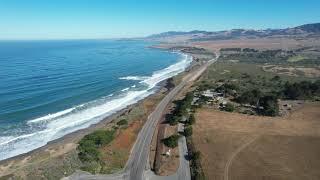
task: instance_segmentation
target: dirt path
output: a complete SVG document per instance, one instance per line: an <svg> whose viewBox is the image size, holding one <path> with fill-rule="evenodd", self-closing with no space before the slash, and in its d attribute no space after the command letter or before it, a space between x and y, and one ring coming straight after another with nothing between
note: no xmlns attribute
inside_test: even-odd
<svg viewBox="0 0 320 180"><path fill-rule="evenodd" d="M224 180L229 180L229 176L228 178L229 173L229 169L232 164L232 163L234 159L240 152L246 148L260 137L261 136L257 136L253 138L241 146L234 152L232 154L226 164L224 171Z"/></svg>

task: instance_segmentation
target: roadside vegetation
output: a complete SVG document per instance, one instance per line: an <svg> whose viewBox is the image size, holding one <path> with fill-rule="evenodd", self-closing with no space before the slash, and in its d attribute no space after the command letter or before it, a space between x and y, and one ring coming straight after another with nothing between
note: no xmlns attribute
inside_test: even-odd
<svg viewBox="0 0 320 180"><path fill-rule="evenodd" d="M123 119L121 120L116 123L118 126L127 125L128 125L128 121L125 119Z"/></svg>
<svg viewBox="0 0 320 180"><path fill-rule="evenodd" d="M180 137L181 136L177 134L173 134L175 135L172 135L164 139L162 139L162 141L167 147L174 148L178 146L178 140Z"/></svg>
<svg viewBox="0 0 320 180"><path fill-rule="evenodd" d="M187 116L189 111L191 107L191 102L193 99L193 94L191 93L187 93L187 95L181 100L177 100L174 102L175 106L174 110L170 113L166 115L166 120L170 125L174 125L178 124L178 122L182 120L183 116Z"/></svg>
<svg viewBox="0 0 320 180"><path fill-rule="evenodd" d="M193 126L196 122L194 114L198 107L193 105L194 97L194 91L189 91L182 99L174 101L174 107L172 111L165 116L166 122L167 123L172 126L176 126L179 122L184 124L184 131L179 134L174 134L168 137L161 140L164 145L170 148L174 148L178 146L178 141L181 135L185 136L187 141L188 151L188 158L190 162L191 174L192 179L205 179L200 160L201 160L201 155L199 151L197 151L192 142Z"/></svg>
<svg viewBox="0 0 320 180"><path fill-rule="evenodd" d="M80 169L93 173L99 173L104 163L102 160L102 155L100 151L99 152L99 148L110 143L114 138L115 130L98 130L94 132L85 136L84 137L84 138L80 140L78 148L77 147L79 159L82 161L83 165L84 166Z"/></svg>

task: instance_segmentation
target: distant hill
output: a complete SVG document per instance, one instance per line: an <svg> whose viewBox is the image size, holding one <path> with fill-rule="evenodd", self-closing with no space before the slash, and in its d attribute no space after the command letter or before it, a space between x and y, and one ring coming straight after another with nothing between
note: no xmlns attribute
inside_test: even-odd
<svg viewBox="0 0 320 180"><path fill-rule="evenodd" d="M320 23L316 23L312 24L307 24L291 28L279 29L267 29L263 30L243 29L234 29L226 31L215 31L217 32L201 31L198 30L186 32L180 31L171 31L152 35L147 37L147 39L158 39L179 38L183 38L187 40L195 41L216 40L238 39L241 38L259 38L263 37L286 36L302 37L315 36L320 36Z"/></svg>
<svg viewBox="0 0 320 180"><path fill-rule="evenodd" d="M311 33L320 33L320 23L315 23L313 24L307 24L300 26L296 27L296 29L298 29Z"/></svg>
<svg viewBox="0 0 320 180"><path fill-rule="evenodd" d="M185 32L183 31L171 31L165 32L158 34L156 34L148 36L148 38L161 38L180 35L185 35L196 34L203 33L204 34L209 32L203 31L194 30L194 31Z"/></svg>

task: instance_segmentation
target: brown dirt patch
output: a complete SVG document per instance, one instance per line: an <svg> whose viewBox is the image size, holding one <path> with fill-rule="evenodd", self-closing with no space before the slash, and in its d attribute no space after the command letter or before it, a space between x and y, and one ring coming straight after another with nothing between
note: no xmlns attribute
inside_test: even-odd
<svg viewBox="0 0 320 180"><path fill-rule="evenodd" d="M162 143L158 144L158 145L162 146L161 150L160 163L161 164L159 169L157 173L162 176L165 176L173 174L176 172L179 166L179 151L178 147L172 149L167 147ZM165 127L164 138L165 138L177 133L177 126L164 125L167 127ZM165 155L170 149L170 156Z"/></svg>
<svg viewBox="0 0 320 180"><path fill-rule="evenodd" d="M139 132L142 127L147 119L147 115L153 111L158 102L162 99L164 91L158 93L155 95L149 97L127 114L123 116L130 121L127 127L125 126L120 127L114 140L110 144L106 146L101 149L103 156L104 163L106 164L102 172L105 173L114 173L124 168L127 161L129 157L131 149L135 142Z"/></svg>
<svg viewBox="0 0 320 180"><path fill-rule="evenodd" d="M113 142L112 144L116 147L114 148L125 149L131 149L132 146L134 142L137 135L137 131L139 131L142 126L142 123L137 121L136 121L131 124L127 128L123 130Z"/></svg>
<svg viewBox="0 0 320 180"><path fill-rule="evenodd" d="M103 172L106 173L113 173L123 168L125 165L128 159L130 152L131 149L134 143L139 131L143 124L141 121L134 121L126 128L119 131L115 139L111 144L106 146L101 149L102 155L103 153L103 161L104 161L106 165L104 168Z"/></svg>
<svg viewBox="0 0 320 180"><path fill-rule="evenodd" d="M196 123L194 126L194 133L192 137L195 147L202 153L201 164L208 179L239 179L243 180L260 179L320 179L320 172L318 171L320 167L320 110L320 103L307 103L301 108L292 113L287 116L274 118L269 117L251 116L241 114L216 111L209 109L200 109L196 114Z"/></svg>

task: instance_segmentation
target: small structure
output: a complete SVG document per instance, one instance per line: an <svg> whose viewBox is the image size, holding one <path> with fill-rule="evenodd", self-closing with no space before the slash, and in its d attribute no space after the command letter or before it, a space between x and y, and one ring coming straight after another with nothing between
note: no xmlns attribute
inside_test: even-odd
<svg viewBox="0 0 320 180"><path fill-rule="evenodd" d="M166 152L166 156L170 156L171 154L171 149L170 149Z"/></svg>
<svg viewBox="0 0 320 180"><path fill-rule="evenodd" d="M214 93L210 90L207 90L203 92L202 95L206 97L213 98L214 97Z"/></svg>

